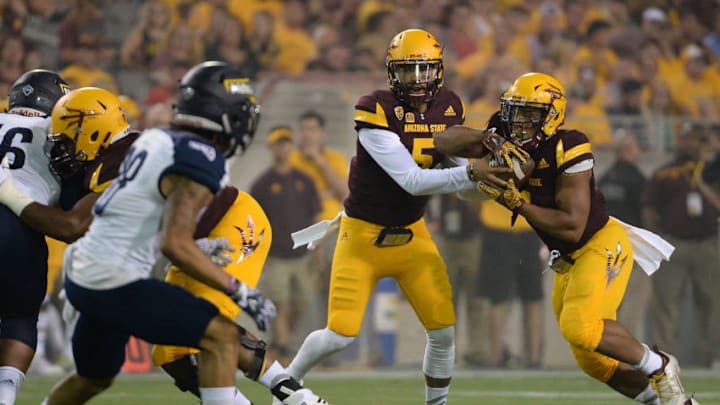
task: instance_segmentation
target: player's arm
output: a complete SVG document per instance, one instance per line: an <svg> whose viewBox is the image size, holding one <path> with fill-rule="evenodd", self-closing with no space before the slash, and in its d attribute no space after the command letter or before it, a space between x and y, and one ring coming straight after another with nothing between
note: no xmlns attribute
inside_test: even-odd
<svg viewBox="0 0 720 405"><path fill-rule="evenodd" d="M489 131L465 126L457 125L446 129L445 131L435 133L433 137L435 148L440 152L446 155L470 158L475 158L480 157L488 153L483 143L486 138Z"/></svg>
<svg viewBox="0 0 720 405"><path fill-rule="evenodd" d="M532 224L543 231L561 240L574 243L579 241L585 229L590 212L591 199L590 190L590 181L592 174L592 169L577 173L560 175L556 182L556 191L555 195L556 209L540 207L531 203L523 203L517 211L522 215Z"/></svg>
<svg viewBox="0 0 720 405"><path fill-rule="evenodd" d="M384 171L402 188L411 195L424 195L438 193L448 193L472 189L476 187L475 181L485 179L486 173L479 170L481 166L471 165L458 167L438 169L421 169L395 133L385 129L375 128L361 128L359 132L359 140L361 144ZM510 172L508 168L487 168L489 173Z"/></svg>
<svg viewBox="0 0 720 405"><path fill-rule="evenodd" d="M200 250L195 242L194 235L198 216L201 210L208 205L213 196L209 188L188 178L178 174L167 174L161 180L160 187L162 194L166 196L166 203L161 228L161 251L176 266L194 278L218 290L227 292L233 281L233 277L214 264L211 259Z"/></svg>
<svg viewBox="0 0 720 405"><path fill-rule="evenodd" d="M91 208L97 198L97 194L91 193L76 203L72 210L68 211L40 204L15 187L11 173L5 164L0 164L0 204L4 204L24 222L35 230L56 239L70 243L77 239L85 233L92 220Z"/></svg>
<svg viewBox="0 0 720 405"><path fill-rule="evenodd" d="M36 231L58 240L68 243L73 242L85 234L91 223L93 218L91 210L99 195L98 193L89 193L79 200L72 209L68 211L34 202L23 209L20 215L20 219Z"/></svg>

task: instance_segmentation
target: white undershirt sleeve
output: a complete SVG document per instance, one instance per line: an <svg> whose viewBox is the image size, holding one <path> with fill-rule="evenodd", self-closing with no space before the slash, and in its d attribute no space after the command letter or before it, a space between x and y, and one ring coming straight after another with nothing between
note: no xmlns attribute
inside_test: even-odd
<svg viewBox="0 0 720 405"><path fill-rule="evenodd" d="M404 190L412 195L421 195L456 192L476 188L475 183L468 178L465 165L457 167L442 169L423 169L419 167L400 140L397 134L387 130L372 128L364 128L359 131L359 142L384 171Z"/></svg>

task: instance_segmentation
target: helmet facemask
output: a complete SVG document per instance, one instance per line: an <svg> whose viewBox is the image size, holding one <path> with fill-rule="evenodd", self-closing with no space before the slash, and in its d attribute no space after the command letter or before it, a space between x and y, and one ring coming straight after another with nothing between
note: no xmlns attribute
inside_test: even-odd
<svg viewBox="0 0 720 405"><path fill-rule="evenodd" d="M429 61L415 61L389 62L388 68L390 77L390 86L399 98L411 104L429 103L437 93L442 83L442 77L443 67L441 61L437 60Z"/></svg>
<svg viewBox="0 0 720 405"><path fill-rule="evenodd" d="M543 103L524 102L520 102L509 100L501 100L501 120L507 124L510 141L528 151L532 151L543 138L543 126L550 110L551 106Z"/></svg>
<svg viewBox="0 0 720 405"><path fill-rule="evenodd" d="M66 180L72 177L80 171L83 166L83 162L76 159L76 144L72 139L62 134L58 133L48 135L46 142L44 146L44 151L49 160L49 168L53 175L60 180Z"/></svg>

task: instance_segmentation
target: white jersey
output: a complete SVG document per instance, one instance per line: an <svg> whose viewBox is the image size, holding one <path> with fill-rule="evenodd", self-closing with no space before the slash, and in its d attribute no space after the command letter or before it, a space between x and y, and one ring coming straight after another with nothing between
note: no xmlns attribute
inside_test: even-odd
<svg viewBox="0 0 720 405"><path fill-rule="evenodd" d="M51 119L40 117L30 117L16 114L0 113L0 160L7 156L12 172L13 180L17 189L30 197L35 201L44 205L56 205L60 194L60 184L50 171L48 165L49 161L44 152L44 148Z"/></svg>
<svg viewBox="0 0 720 405"><path fill-rule="evenodd" d="M136 280L149 277L153 265L160 254L159 232L166 199L160 192L160 181L165 174L179 174L205 185L215 193L220 189L225 175L225 162L223 156L205 140L193 134L162 129L148 129L142 133L129 149L120 168L118 176L97 201L93 209L95 216L88 232L68 249L64 265L66 274L74 283L89 289L107 289L120 287Z"/></svg>

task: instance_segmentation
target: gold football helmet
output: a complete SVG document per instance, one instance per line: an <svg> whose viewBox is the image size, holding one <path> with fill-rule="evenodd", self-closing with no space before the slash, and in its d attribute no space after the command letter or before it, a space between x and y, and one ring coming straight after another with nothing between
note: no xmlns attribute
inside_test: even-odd
<svg viewBox="0 0 720 405"><path fill-rule="evenodd" d="M443 75L443 47L431 33L418 29L408 29L397 34L392 40L388 48L386 62L388 73L388 79L391 89L399 99L412 104L430 102L442 85Z"/></svg>
<svg viewBox="0 0 720 405"><path fill-rule="evenodd" d="M543 138L552 136L560 126L564 123L567 101L565 90L558 80L548 74L532 72L523 75L516 79L513 83L501 96L501 120L508 125L511 141L527 150L534 149Z"/></svg>
<svg viewBox="0 0 720 405"><path fill-rule="evenodd" d="M130 97L125 95L119 95L118 98L120 103L120 107L125 115L126 119L129 123L135 121L133 122L138 122L140 118L140 110L137 102Z"/></svg>
<svg viewBox="0 0 720 405"><path fill-rule="evenodd" d="M104 89L93 87L84 87L72 91L58 100L51 113L51 125L45 149L50 161L50 169L61 178L71 177L82 167L83 163L95 160L102 151L107 148L116 136L127 133L129 125L120 106L120 102L117 96L111 92Z"/></svg>

